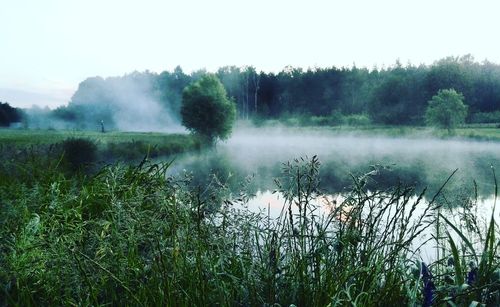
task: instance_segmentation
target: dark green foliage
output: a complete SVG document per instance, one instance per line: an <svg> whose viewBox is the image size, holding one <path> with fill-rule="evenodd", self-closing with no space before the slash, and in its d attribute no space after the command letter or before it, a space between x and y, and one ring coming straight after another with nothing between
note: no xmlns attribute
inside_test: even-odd
<svg viewBox="0 0 500 307"><path fill-rule="evenodd" d="M301 115L323 117L339 110L343 115L358 114L369 114L373 122L379 124L410 125L423 125L427 102L440 88L454 88L463 93L472 113L479 112L491 112L500 109L500 70L499 65L487 62L481 63L474 62L470 56L456 57L451 57L440 60L429 66L422 65L416 66L409 64L404 67L398 62L393 66L386 69L347 68L320 68L304 70L299 68L287 67L277 74L260 73L258 78L253 68L243 69L235 67L225 67L218 70L218 75L224 85L237 104L239 117L246 118L257 116L267 118L287 118Z"/></svg>
<svg viewBox="0 0 500 307"><path fill-rule="evenodd" d="M472 114L470 118L470 122L473 123L500 123L500 111L496 111L490 113L484 112L480 112Z"/></svg>
<svg viewBox="0 0 500 307"><path fill-rule="evenodd" d="M183 96L181 112L182 118L182 124L188 129L206 139L209 143L213 143L218 139L227 139L231 133L233 124L235 120L236 110L234 103L227 98L226 92L223 86L215 75L204 75L201 79L190 85L183 91Z"/></svg>
<svg viewBox="0 0 500 307"><path fill-rule="evenodd" d="M402 65L398 61L394 65L384 69L350 68L318 68L305 70L292 67L286 67L278 73L264 73L251 66L242 68L231 66L221 67L216 74L226 90L228 96L236 105L238 117L242 119L253 119L261 122L266 119L285 119L300 116L324 118L338 111L343 117L355 114L367 114L373 124L410 125L424 125L427 102L441 89L453 88L464 95L464 99L470 110L470 116L466 121L477 122L491 122L497 116L484 115L500 111L500 65L485 61L481 63L476 62L469 56L444 58L431 65ZM180 118L183 90L188 85L201 79L207 72L200 70L187 75L179 66L171 72L165 71L160 74L148 72L135 72L124 76L104 79L99 77L89 78L81 82L67 107L61 107L53 111L52 117L73 123L73 128L95 130L101 120L105 122L108 131L116 128L114 115L125 108L129 110L139 110L144 99L160 102L161 109L176 119ZM321 119L317 125L331 125Z"/></svg>
<svg viewBox="0 0 500 307"><path fill-rule="evenodd" d="M75 122L79 120L79 115L83 112L85 112L83 110L79 110L75 107L70 107L62 106L57 108L53 111L51 115L55 118L68 121Z"/></svg>
<svg viewBox="0 0 500 307"><path fill-rule="evenodd" d="M430 95L435 95L439 90L452 88L461 93L465 96L465 100L472 105L474 105L477 98L474 92L473 82L477 77L476 75L478 71L476 68L480 68L475 64L470 56L465 56L460 58L449 57L439 60L432 66L427 74L427 87Z"/></svg>
<svg viewBox="0 0 500 307"><path fill-rule="evenodd" d="M8 103L4 103L0 102L0 127L9 127L11 123L21 122L21 113L19 109L10 106Z"/></svg>
<svg viewBox="0 0 500 307"><path fill-rule="evenodd" d="M373 121L377 123L397 125L407 124L421 124L423 115L426 105L426 98L425 78L427 68L422 66L418 67L409 66L404 68L399 64L392 69L380 73L381 83L374 88L368 107L368 111Z"/></svg>
<svg viewBox="0 0 500 307"><path fill-rule="evenodd" d="M97 145L92 141L88 139L80 138L71 138L62 142L62 147L63 151L64 159L69 165L72 170L78 170L90 165L91 164L96 162L97 158Z"/></svg>
<svg viewBox="0 0 500 307"><path fill-rule="evenodd" d="M185 74L180 66L177 66L173 72L164 71L156 78L156 82L154 86L154 91L156 95L157 95L163 106L172 111L175 117L179 117L182 100L182 92L185 87L193 80L192 76Z"/></svg>

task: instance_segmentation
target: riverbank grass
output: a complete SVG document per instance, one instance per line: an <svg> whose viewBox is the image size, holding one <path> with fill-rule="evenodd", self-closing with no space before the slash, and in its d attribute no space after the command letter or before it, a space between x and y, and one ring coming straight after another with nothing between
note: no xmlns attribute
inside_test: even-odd
<svg viewBox="0 0 500 307"><path fill-rule="evenodd" d="M10 180L0 181L0 239L0 305L41 306L53 305L224 306L337 306L342 305L387 306L497 306L500 301L499 232L493 215L487 225L467 230L448 221L436 197L410 187L396 186L374 193L367 190L365 184L370 174L353 178L352 190L345 193L345 199L323 214L317 207L317 200L324 196L318 177L320 162L315 157L284 163L282 175L276 179L276 191L284 196L282 213L276 218L248 209L246 192L234 197L228 194L224 182L215 181L205 186L191 186L189 178L166 176L170 163L154 164L144 161L136 166L117 165L107 166L88 176L68 176L57 171L57 165L39 164L40 177L15 177L9 171ZM440 252L440 257L432 263L423 263L419 257L421 233L434 229L441 230L429 238ZM462 211L467 216L474 213L473 206Z"/></svg>

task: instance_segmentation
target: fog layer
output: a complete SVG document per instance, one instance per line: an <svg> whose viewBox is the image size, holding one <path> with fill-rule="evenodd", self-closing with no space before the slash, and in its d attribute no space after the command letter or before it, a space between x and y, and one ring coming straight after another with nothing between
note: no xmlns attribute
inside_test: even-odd
<svg viewBox="0 0 500 307"><path fill-rule="evenodd" d="M165 94L165 90L159 90L158 79L155 74L145 73L133 73L122 77L114 77L105 79L98 77L89 78L80 83L79 87L72 97L68 105L52 111L35 107L27 110L25 125L29 128L56 129L102 130L139 131L178 132L185 131L180 122L178 109L179 97L170 97Z"/></svg>
<svg viewBox="0 0 500 307"><path fill-rule="evenodd" d="M270 129L256 128L254 129L238 129L227 142L219 144L217 149L203 154L188 155L176 161L176 172L183 169L196 171L196 174L214 172L225 178L242 176L254 175L255 190L265 190L274 188L272 179L279 176L282 163L296 158L318 156L322 164L320 174L324 189L333 192L338 192L352 185L351 175L358 176L370 172L373 176L370 184L374 188L382 189L399 183L416 186L420 188L429 187L430 191L436 191L439 187L456 168L458 171L448 186L449 190L457 194L469 193L473 187L474 179L478 184L481 191L490 195L494 190L494 181L491 166L500 168L500 143L452 139L446 140L416 136L405 138L396 138L356 133L340 133L325 129L297 129L275 128Z"/></svg>

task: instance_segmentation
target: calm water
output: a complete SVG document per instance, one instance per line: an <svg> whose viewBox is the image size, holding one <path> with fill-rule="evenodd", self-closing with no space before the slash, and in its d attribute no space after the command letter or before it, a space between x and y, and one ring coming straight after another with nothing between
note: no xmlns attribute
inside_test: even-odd
<svg viewBox="0 0 500 307"><path fill-rule="evenodd" d="M367 173L371 174L367 183L367 190L382 190L399 184L413 186L417 194L427 187L426 199L430 199L452 173L455 169L459 169L445 187L439 200L450 209L444 212L453 222L460 223L460 216L455 214L468 199L475 198L475 182L477 186L477 207L479 222L485 224L491 215L494 201L494 178L492 169L500 169L500 143L468 140L445 140L416 137L412 138L396 138L355 134L341 134L324 129L307 130L267 129L255 129L237 130L228 141L219 144L215 150L178 157L171 170L172 174L193 173L193 185L204 185L208 182L214 182L214 177L210 174L215 174L218 182L223 183L234 196L243 190L249 197L248 208L253 211L261 211L274 217L279 216L284 204L284 197L279 193L272 193L277 188L273 179L283 175L283 163L301 157L307 159L317 155L321 163L319 174L321 189L325 196L318 201L323 212L327 213L331 204L335 200L340 203L353 184L353 177L358 178ZM433 259L435 251L432 241L429 246L423 249L423 259ZM422 238L430 235L431 228ZM499 219L498 209L495 218Z"/></svg>
<svg viewBox="0 0 500 307"><path fill-rule="evenodd" d="M455 169L459 169L446 187L444 192L455 197L472 193L476 181L480 197L488 197L494 193L494 182L492 168L500 169L500 143L463 140L447 140L416 138L396 138L341 134L322 129L306 130L266 129L256 128L236 131L228 141L218 144L216 150L179 157L174 164L173 173L185 171L194 173L195 179L201 181L207 178L210 173L214 173L233 190L237 190L245 177L253 176L247 188L250 193L264 192L276 188L272 179L281 175L283 163L296 158L318 156L321 163L320 174L322 190L330 194L341 193L352 185L352 176L360 176L369 172L373 175L368 183L368 189L383 189L400 183L414 186L419 190L427 187L430 193L435 192Z"/></svg>

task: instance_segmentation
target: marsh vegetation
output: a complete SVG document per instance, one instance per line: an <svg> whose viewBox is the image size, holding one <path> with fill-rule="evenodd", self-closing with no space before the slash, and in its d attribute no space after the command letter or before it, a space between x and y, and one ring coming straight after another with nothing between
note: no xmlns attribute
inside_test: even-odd
<svg viewBox="0 0 500 307"><path fill-rule="evenodd" d="M429 139L419 136L400 138L350 134L314 129L288 132L285 128L253 131L249 128L236 131L232 138L216 147L178 156L173 162L149 161L120 163L83 170L66 165L42 144L11 152L4 145L0 173L1 210L0 215L2 305L98 305L110 303L121 305L282 305L314 306L329 305L468 305L475 302L493 306L498 305L500 285L498 211L493 210L497 187L492 165L498 165L498 144L474 141ZM274 192L280 199L266 203L254 196L266 191ZM484 215L481 198L491 199L490 208ZM423 254L424 247L427 254L431 248L433 259L429 262ZM461 169L450 177L457 166Z"/></svg>

